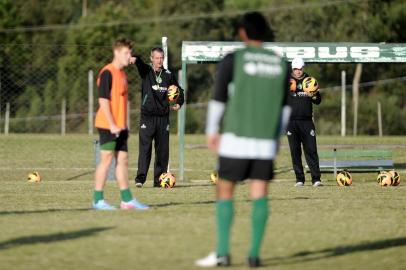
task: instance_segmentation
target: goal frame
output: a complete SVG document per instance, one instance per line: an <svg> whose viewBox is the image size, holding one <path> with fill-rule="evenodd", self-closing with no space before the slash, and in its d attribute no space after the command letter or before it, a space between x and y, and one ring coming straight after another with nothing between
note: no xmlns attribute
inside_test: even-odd
<svg viewBox="0 0 406 270"><path fill-rule="evenodd" d="M406 43L357 43L343 42L335 43L331 42L325 43L306 42L300 43L280 42L264 43L265 48L278 52L289 61L296 57L301 57L308 63L406 63ZM244 47L243 42L228 42L192 41L182 41L182 55L181 53L182 65L180 83L184 90L185 98L184 104L179 111L178 117L179 153L179 179L186 182L184 163L185 133L187 101L187 91L188 87L187 80L187 67L189 64L210 63L214 63L218 62L227 54Z"/></svg>

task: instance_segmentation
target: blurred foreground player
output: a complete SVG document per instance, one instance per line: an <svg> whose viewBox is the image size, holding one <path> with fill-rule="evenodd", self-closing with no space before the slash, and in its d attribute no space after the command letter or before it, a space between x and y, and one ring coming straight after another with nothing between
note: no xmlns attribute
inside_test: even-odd
<svg viewBox="0 0 406 270"><path fill-rule="evenodd" d="M259 256L261 243L264 235L269 213L267 194L269 181L273 178L273 161L277 153L279 138L289 118L289 107L285 105L287 100L289 75L287 62L278 54L263 47L263 42L272 38L273 34L267 22L261 14L255 12L244 15L238 27L239 38L245 43L246 47L228 55L219 63L215 81L214 96L209 104L206 132L208 147L219 154L219 180L217 184L217 199L216 208L217 230L217 246L216 251L201 259L196 261L196 265L203 267L230 266L230 232L234 214L233 200L233 193L237 182L250 179L250 195L252 202L252 232L250 249L248 255L248 265L253 268L261 265ZM221 118L223 118L221 134L219 134Z"/></svg>

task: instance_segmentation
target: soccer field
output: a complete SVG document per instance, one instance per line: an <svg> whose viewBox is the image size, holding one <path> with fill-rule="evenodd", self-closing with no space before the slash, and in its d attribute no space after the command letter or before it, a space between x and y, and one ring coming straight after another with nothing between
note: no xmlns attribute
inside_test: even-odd
<svg viewBox="0 0 406 270"><path fill-rule="evenodd" d="M6 137L0 135L0 184L0 269L195 269L192 262L213 250L215 245L214 188L208 181L209 173L214 167L214 156L205 149L197 146L204 144L204 136L186 136L185 166L188 183L178 182L176 188L167 190L148 187L136 189L131 181L132 191L138 199L153 206L149 211L128 211L98 212L89 209L92 196L94 158L92 138L80 135L74 135L62 137L51 135L13 135ZM346 137L319 137L319 149L329 149L339 144L343 147L392 149L395 164L400 168L402 182L399 187L380 188L375 180L376 173L353 174L354 183L351 187L339 188L329 173L322 176L326 187L316 189L309 186L299 189L293 187L294 176L290 170L290 158L285 139L276 165L278 173L270 188L271 214L262 252L265 269L400 269L406 268L406 210L406 190L404 182L406 155L403 137ZM232 241L233 269L244 269L250 234L250 205L246 183L237 188L235 220ZM136 134L130 138L130 174L131 180L135 173L137 149ZM119 195L115 183L109 181L105 193L106 199L115 204L119 203ZM30 184L25 181L26 174L32 170L38 170L45 180L39 184ZM172 136L171 162L175 173L178 166L177 136Z"/></svg>

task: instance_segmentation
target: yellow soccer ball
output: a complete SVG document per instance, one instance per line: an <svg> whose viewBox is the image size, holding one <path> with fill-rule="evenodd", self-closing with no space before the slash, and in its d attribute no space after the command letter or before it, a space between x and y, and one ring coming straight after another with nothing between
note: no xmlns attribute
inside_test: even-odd
<svg viewBox="0 0 406 270"><path fill-rule="evenodd" d="M31 183L37 183L41 182L42 179L41 178L40 174L36 171L29 173L27 177L27 181Z"/></svg>
<svg viewBox="0 0 406 270"><path fill-rule="evenodd" d="M217 171L212 171L214 172L211 172L210 176L210 180L212 184L216 185L218 181L219 178L218 173Z"/></svg>
<svg viewBox="0 0 406 270"><path fill-rule="evenodd" d="M178 98L180 93L178 87L175 85L170 85L168 88L167 92L167 96L168 100L171 104L176 103L176 102Z"/></svg>
<svg viewBox="0 0 406 270"><path fill-rule="evenodd" d="M176 183L176 179L175 175L169 172L165 172L167 173L162 173L159 178L159 182L161 187L166 188L172 188L174 187Z"/></svg>
<svg viewBox="0 0 406 270"><path fill-rule="evenodd" d="M303 91L307 92L308 93L314 94L318 91L319 87L317 80L313 77L307 77L303 80L302 85Z"/></svg>
<svg viewBox="0 0 406 270"><path fill-rule="evenodd" d="M352 178L351 174L347 171L341 171L341 172L337 174L336 180L338 185L341 186L350 186L352 183Z"/></svg>

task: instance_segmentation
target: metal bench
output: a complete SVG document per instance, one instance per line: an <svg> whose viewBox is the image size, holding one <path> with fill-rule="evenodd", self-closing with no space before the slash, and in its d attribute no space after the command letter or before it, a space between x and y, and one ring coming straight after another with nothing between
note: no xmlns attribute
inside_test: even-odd
<svg viewBox="0 0 406 270"><path fill-rule="evenodd" d="M392 158L392 151L386 150L340 150L335 149L328 151L319 151L319 164L321 172L334 172L335 177L338 170L347 170L351 172L373 172L390 169L393 169L394 165ZM306 166L306 170L309 171L307 164Z"/></svg>

